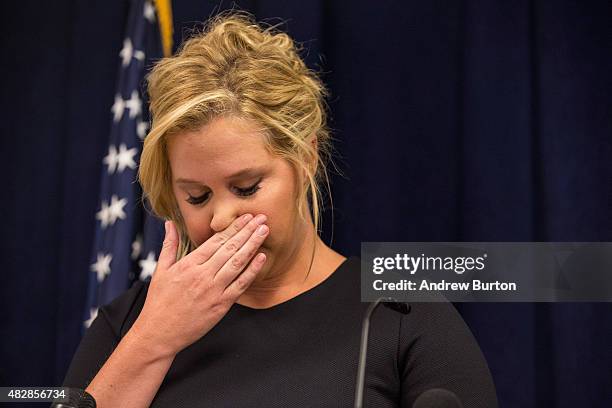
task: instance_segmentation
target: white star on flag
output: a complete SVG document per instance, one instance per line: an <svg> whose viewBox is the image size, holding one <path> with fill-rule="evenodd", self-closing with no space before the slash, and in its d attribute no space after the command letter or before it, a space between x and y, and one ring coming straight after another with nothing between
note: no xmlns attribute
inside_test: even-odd
<svg viewBox="0 0 612 408"><path fill-rule="evenodd" d="M154 7L151 3L151 2L148 1L144 3L144 8L143 13L144 11L144 17L152 24L155 20L155 11Z"/></svg>
<svg viewBox="0 0 612 408"><path fill-rule="evenodd" d="M118 95L115 95L114 103L111 108L111 110L113 114L113 121L116 123L120 121L123 115L126 106L125 102L121 96L117 94Z"/></svg>
<svg viewBox="0 0 612 408"><path fill-rule="evenodd" d="M87 328L89 328L97 316L98 312L98 308L91 308L90 311L90 315L89 319L84 322L84 326Z"/></svg>
<svg viewBox="0 0 612 408"><path fill-rule="evenodd" d="M123 47L120 52L119 54L122 60L122 66L126 67L130 63L133 56L133 52L134 52L132 43L130 39L126 38L123 43Z"/></svg>
<svg viewBox="0 0 612 408"><path fill-rule="evenodd" d="M141 62L145 60L145 54L143 51L139 50L135 50L134 53L134 58Z"/></svg>
<svg viewBox="0 0 612 408"><path fill-rule="evenodd" d="M108 172L109 174L113 174L117 166L118 159L117 155L117 151L114 145L110 145L109 150L107 156L104 157L103 162L105 164L108 166Z"/></svg>
<svg viewBox="0 0 612 408"><path fill-rule="evenodd" d="M123 208L127 203L127 199L125 198L119 199L115 194L111 198L110 206L106 201L102 201L101 206L101 210L96 214L96 218L101 221L101 226L103 230L109 225L113 225L117 219L126 219L126 214Z"/></svg>
<svg viewBox="0 0 612 408"><path fill-rule="evenodd" d="M143 242L143 238L141 234L138 234L136 238L133 242L131 246L132 250L131 254L131 258L134 260L138 258L140 256L142 249Z"/></svg>
<svg viewBox="0 0 612 408"><path fill-rule="evenodd" d="M117 169L119 173L125 170L126 166L132 169L136 169L136 164L133 157L137 154L137 148L127 149L126 145L122 143L119 148L119 151L116 158L117 162Z"/></svg>
<svg viewBox="0 0 612 408"><path fill-rule="evenodd" d="M110 145L108 153L103 159L103 163L107 165L109 174L113 174L117 170L120 174L127 167L134 169L136 168L136 164L133 157L137 154L137 148L127 149L126 144L121 144L118 152L114 145Z"/></svg>
<svg viewBox="0 0 612 408"><path fill-rule="evenodd" d="M138 93L135 89L131 95L130 99L124 101L126 107L129 111L129 118L133 119L142 112L142 102L139 97Z"/></svg>
<svg viewBox="0 0 612 408"><path fill-rule="evenodd" d="M139 265L141 268L141 272L139 278L141 281L153 275L157 264L154 253L152 251L148 253L147 258L139 261Z"/></svg>
<svg viewBox="0 0 612 408"><path fill-rule="evenodd" d="M106 201L102 201L101 205L101 209L96 215L96 219L100 220L102 229L104 229L109 225L110 221L110 214L108 205Z"/></svg>
<svg viewBox="0 0 612 408"><path fill-rule="evenodd" d="M91 270L97 274L97 278L98 282L102 282L107 275L111 273L110 265L112 258L112 254L108 254L98 253L97 256L97 261L91 265Z"/></svg>
<svg viewBox="0 0 612 408"><path fill-rule="evenodd" d="M143 141L147 133L149 126L148 122L140 120L137 123L137 131L138 137Z"/></svg>
<svg viewBox="0 0 612 408"><path fill-rule="evenodd" d="M111 202L108 208L110 214L109 218L111 219L109 221L111 225L114 224L117 219L126 219L126 214L123 208L127 203L127 199L125 198L119 199L115 194L111 198Z"/></svg>

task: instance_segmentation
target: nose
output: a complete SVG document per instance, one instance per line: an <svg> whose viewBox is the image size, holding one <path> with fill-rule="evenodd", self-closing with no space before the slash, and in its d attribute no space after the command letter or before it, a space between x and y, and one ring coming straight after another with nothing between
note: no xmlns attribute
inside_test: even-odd
<svg viewBox="0 0 612 408"><path fill-rule="evenodd" d="M226 202L216 202L214 208L212 218L210 224L211 229L216 233L222 231L228 227L240 214L240 209L229 202L225 201Z"/></svg>

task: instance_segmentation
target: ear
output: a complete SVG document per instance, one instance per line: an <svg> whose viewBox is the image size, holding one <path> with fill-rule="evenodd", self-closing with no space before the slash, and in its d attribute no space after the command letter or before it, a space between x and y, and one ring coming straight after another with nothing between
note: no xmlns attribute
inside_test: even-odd
<svg viewBox="0 0 612 408"><path fill-rule="evenodd" d="M317 148L317 137L316 133L312 133L310 136L310 142L314 149L316 150Z"/></svg>

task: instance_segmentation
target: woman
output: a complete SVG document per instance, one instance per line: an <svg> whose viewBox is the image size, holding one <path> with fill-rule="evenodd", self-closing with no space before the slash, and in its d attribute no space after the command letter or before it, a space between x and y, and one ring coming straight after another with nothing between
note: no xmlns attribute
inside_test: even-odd
<svg viewBox="0 0 612 408"><path fill-rule="evenodd" d="M346 258L323 243L317 234L321 193L317 187L326 177L325 167L331 144L325 122L324 86L302 61L293 42L286 34L262 28L245 15L233 13L214 17L203 32L186 41L177 55L158 62L147 79L153 126L145 140L139 172L142 187L155 213L166 220L166 235L156 271L150 283L140 282L101 311L81 342L63 385L87 389L101 407L192 407L352 406L354 397L362 317L368 305L360 302L359 258ZM444 388L458 395L465 407L496 407L494 386L484 359L470 331L450 304L414 304L408 316L380 307L372 318L364 403L368 407L410 407L419 395L430 388Z"/></svg>

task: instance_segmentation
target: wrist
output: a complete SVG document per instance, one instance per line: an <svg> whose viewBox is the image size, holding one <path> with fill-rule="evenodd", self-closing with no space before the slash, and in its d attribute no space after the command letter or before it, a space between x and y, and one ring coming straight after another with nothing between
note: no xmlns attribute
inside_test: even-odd
<svg viewBox="0 0 612 408"><path fill-rule="evenodd" d="M156 339L141 326L137 319L136 321L126 334L122 340L130 349L139 354L144 358L154 362L162 360L173 360L177 353L172 346Z"/></svg>

